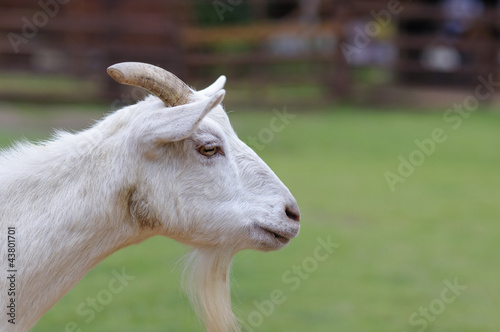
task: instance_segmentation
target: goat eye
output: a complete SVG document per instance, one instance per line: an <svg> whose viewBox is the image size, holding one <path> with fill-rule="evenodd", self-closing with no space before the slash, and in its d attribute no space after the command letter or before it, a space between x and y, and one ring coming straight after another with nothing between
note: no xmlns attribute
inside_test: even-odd
<svg viewBox="0 0 500 332"><path fill-rule="evenodd" d="M198 149L199 153L205 156L210 157L211 157L218 153L219 148L216 146L203 146Z"/></svg>

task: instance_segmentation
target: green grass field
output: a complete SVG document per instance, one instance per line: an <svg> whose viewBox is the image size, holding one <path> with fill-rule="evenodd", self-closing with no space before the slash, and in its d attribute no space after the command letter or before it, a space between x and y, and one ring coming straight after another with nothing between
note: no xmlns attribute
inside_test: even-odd
<svg viewBox="0 0 500 332"><path fill-rule="evenodd" d="M497 258L500 251L500 173L500 113L477 111L455 128L443 119L443 112L424 113L380 112L345 107L340 109L298 113L273 137L263 136L275 115L271 112L232 112L230 117L241 138L250 142L249 137L261 135L267 141L258 152L290 189L297 199L302 210L301 234L282 251L267 253L245 251L237 254L233 267L233 300L236 314L244 323L244 331L340 331L344 332L405 331L475 332L499 331L500 323L498 316L500 266ZM103 261L40 320L33 332L92 331L203 331L179 287L182 267L178 260L189 250L169 239L156 237L141 244L124 249ZM0 125L0 143L6 146L11 139L43 137L38 129L6 128ZM437 127L447 137L443 143L435 143L432 153L421 153L414 140L428 142ZM400 155L407 161L411 154L417 165L410 176L399 175ZM384 175L387 171L401 176L392 191ZM111 292L110 283L124 272L130 276ZM335 248L324 249L320 243L335 242ZM98 300L93 308L90 302L93 298Z"/></svg>

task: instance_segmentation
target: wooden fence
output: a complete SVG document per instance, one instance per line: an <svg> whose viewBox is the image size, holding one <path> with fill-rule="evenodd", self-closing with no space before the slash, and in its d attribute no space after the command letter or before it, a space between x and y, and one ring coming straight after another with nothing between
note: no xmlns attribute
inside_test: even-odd
<svg viewBox="0 0 500 332"><path fill-rule="evenodd" d="M181 38L184 23L184 19L188 17L189 9L185 1L175 1L149 0L145 1L91 0L43 0L38 2L25 0L3 0L0 6L0 30L2 34L0 41L0 70L9 73L34 73L44 75L61 75L96 81L104 86L97 90L103 92L94 96L81 95L77 96L59 96L58 98L73 100L116 96L118 92L107 78L103 80L107 66L120 61L140 61L154 63L169 69L175 73L182 74L184 67ZM12 94L3 97L18 98L31 98L22 91L20 95ZM30 97L45 99L42 95Z"/></svg>
<svg viewBox="0 0 500 332"><path fill-rule="evenodd" d="M231 80L244 82L265 92L268 85L315 87L315 92L305 94L302 89L294 90L307 104L307 98L327 100L349 96L357 82L356 71L377 68L390 72L394 78L392 84L419 84L425 86L451 86L472 84L479 75L498 74L500 15L495 0L482 3L480 16L469 18L464 32L449 32L446 27L453 20L439 1L359 0L355 1L339 0L307 1L291 0L257 0L248 2L195 0L146 0L140 1L98 0L3 0L0 6L0 71L13 73L26 72L84 78L100 84L94 95L69 96L67 100L116 97L120 92L104 74L107 65L121 61L144 61L165 67L187 81L205 84L223 73ZM240 25L230 18L243 8L245 13ZM1 97L31 98L23 94L0 92ZM226 6L216 7L215 2Z"/></svg>

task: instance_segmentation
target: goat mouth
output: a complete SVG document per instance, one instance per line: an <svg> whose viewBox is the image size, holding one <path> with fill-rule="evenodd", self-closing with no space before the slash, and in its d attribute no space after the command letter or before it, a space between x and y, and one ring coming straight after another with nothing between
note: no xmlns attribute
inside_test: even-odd
<svg viewBox="0 0 500 332"><path fill-rule="evenodd" d="M259 225L255 226L262 231L268 236L270 236L275 240L284 245L288 244L293 236L291 236L282 232Z"/></svg>

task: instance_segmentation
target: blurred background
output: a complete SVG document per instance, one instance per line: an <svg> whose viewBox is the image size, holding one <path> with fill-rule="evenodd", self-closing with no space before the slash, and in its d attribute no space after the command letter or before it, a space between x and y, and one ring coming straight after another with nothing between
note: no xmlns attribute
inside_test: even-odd
<svg viewBox="0 0 500 332"><path fill-rule="evenodd" d="M394 1L289 0L149 1L87 1L51 0L41 1L23 0L17 1L1 0L0 29L3 37L0 44L1 96L8 99L51 101L90 101L116 97L118 87L103 74L110 63L133 60L151 63L167 68L191 84L208 82L222 73L230 77L233 87L244 85L243 92L250 84L260 103L278 98L283 89L287 102L292 95L305 105L336 100L361 101L380 104L417 102L428 106L443 93L476 85L477 75L498 74L499 50L498 1L460 0ZM46 82L57 78L65 83L64 88L53 90ZM257 100L244 92L238 95L243 103ZM269 90L270 85L279 88Z"/></svg>
<svg viewBox="0 0 500 332"><path fill-rule="evenodd" d="M241 252L234 262L234 305L246 331L499 331L498 261L500 153L499 123L500 2L496 0L199 0L127 0L0 0L0 146L5 147L22 138L36 140L48 138L53 128L77 130L87 127L104 114L141 99L142 91L118 85L107 76L106 67L121 61L143 61L168 69L196 89L202 89L224 73L228 79L225 105L237 133L271 166L298 199L303 214L301 234L284 250L273 253ZM116 253L95 268L45 316L32 331L202 331L179 287L180 271L177 261L187 250L170 240L156 238ZM109 283L122 268L135 278L118 293L104 298ZM283 291L284 301L272 302L274 290ZM97 298L99 306L89 310L88 298ZM81 313L93 309L93 317ZM323 247L329 240L335 247Z"/></svg>

